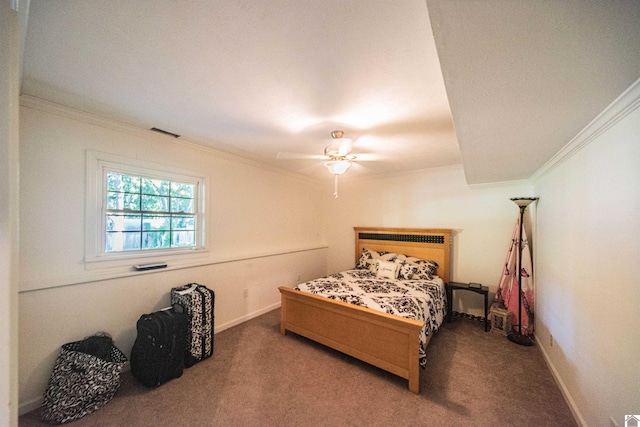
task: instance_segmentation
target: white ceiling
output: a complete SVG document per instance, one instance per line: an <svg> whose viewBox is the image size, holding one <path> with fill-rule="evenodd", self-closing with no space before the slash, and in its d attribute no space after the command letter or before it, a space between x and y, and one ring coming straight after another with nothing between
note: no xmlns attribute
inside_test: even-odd
<svg viewBox="0 0 640 427"><path fill-rule="evenodd" d="M427 0L468 184L526 179L530 177L640 77L640 0L579 0L547 1L518 0Z"/></svg>
<svg viewBox="0 0 640 427"><path fill-rule="evenodd" d="M315 178L331 178L318 160L303 159L322 154L332 130L343 129L354 141L354 152L361 161L346 173L358 176L463 164L469 184L527 179L640 76L640 2L538 2L510 0L461 1L447 0L231 0L179 2L167 0L30 0L23 65L23 93L146 128L157 127L180 135L184 139Z"/></svg>

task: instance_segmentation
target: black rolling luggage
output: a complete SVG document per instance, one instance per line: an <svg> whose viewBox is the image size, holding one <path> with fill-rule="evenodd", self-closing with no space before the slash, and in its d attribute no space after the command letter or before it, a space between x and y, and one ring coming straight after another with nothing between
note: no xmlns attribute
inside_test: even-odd
<svg viewBox="0 0 640 427"><path fill-rule="evenodd" d="M179 287L173 288L171 292L171 303L183 306L189 318L189 325L187 329L187 344L185 354L185 367L189 367L202 360L212 356L214 347L214 316L215 292L204 286L196 283L192 283Z"/></svg>
<svg viewBox="0 0 640 427"><path fill-rule="evenodd" d="M132 375L141 383L148 387L156 387L170 380L181 376L184 368L184 355L186 346L187 328L189 318L181 306L174 306L173 308L143 315L139 319L137 323L137 337L131 352L130 362Z"/></svg>

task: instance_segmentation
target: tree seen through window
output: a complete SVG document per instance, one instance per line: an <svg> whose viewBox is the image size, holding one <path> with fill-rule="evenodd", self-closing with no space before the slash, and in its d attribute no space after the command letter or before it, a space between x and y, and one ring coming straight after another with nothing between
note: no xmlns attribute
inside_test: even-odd
<svg viewBox="0 0 640 427"><path fill-rule="evenodd" d="M114 252L193 247L197 246L196 235L196 184L179 182L115 172L107 172L106 183L106 227L105 252Z"/></svg>

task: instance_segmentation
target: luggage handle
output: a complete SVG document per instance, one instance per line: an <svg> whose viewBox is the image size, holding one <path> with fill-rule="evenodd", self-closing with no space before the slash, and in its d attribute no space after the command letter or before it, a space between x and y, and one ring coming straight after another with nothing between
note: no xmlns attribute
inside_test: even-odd
<svg viewBox="0 0 640 427"><path fill-rule="evenodd" d="M166 307L159 310L160 311L166 311L173 310L178 313L182 313L184 312L184 308L182 305L178 304L173 304L172 306Z"/></svg>
<svg viewBox="0 0 640 427"><path fill-rule="evenodd" d="M174 291L179 295L185 295L194 291L198 288L198 286L197 284L193 284L191 287L181 291Z"/></svg>

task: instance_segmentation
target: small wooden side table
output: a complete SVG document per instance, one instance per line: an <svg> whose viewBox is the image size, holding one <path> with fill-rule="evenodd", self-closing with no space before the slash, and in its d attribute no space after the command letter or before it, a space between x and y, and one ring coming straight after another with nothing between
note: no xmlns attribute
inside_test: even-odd
<svg viewBox="0 0 640 427"><path fill-rule="evenodd" d="M453 290L462 290L474 292L479 294L484 295L484 316L485 332L489 330L488 309L488 292L489 288L486 286L475 287L467 283L451 282L446 284L447 300L447 316L449 321L451 321L453 297Z"/></svg>

